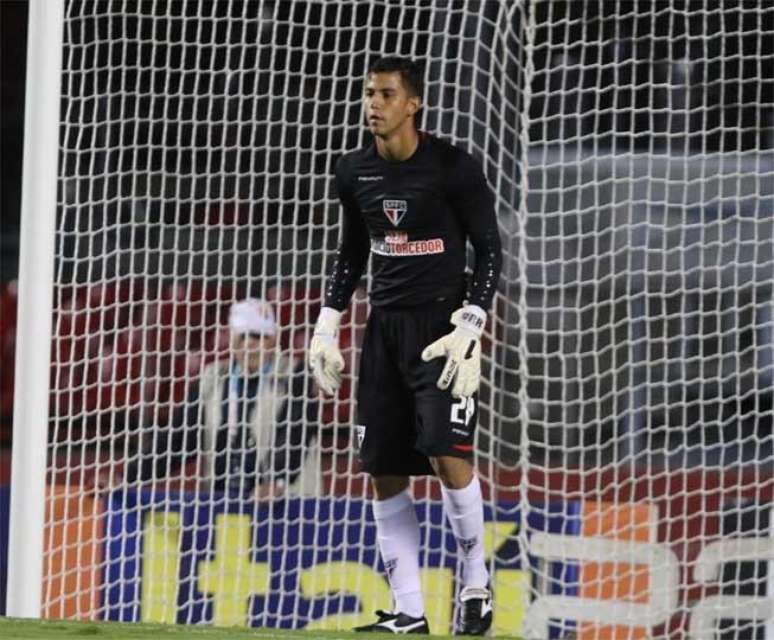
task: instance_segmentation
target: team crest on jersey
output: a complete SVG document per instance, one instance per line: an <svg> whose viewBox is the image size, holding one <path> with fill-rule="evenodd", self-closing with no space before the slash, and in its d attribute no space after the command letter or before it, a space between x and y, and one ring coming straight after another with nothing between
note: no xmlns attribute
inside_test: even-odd
<svg viewBox="0 0 774 640"><path fill-rule="evenodd" d="M383 202L383 210L386 216L394 226L398 226L407 211L407 200L389 199L385 199Z"/></svg>

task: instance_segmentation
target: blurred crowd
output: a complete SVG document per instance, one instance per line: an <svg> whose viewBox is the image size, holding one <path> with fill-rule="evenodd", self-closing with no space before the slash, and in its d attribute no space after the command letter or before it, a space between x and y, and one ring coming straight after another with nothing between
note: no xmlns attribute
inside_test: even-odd
<svg viewBox="0 0 774 640"><path fill-rule="evenodd" d="M207 363L229 357L228 308L247 294L246 287L237 283L153 283L125 280L55 289L50 372L50 419L52 444L65 439L73 441L111 435L115 437L142 427L168 424L174 411L185 403L187 392ZM302 362L309 332L321 304L320 290L307 290L303 284L287 283L268 287L264 298L274 306L279 329L276 350L294 361ZM10 444L13 407L17 293L16 280L0 286L0 421L0 444ZM360 289L344 319L341 339L347 363L347 376L337 399L324 404L320 418L323 423L347 423L351 409L351 378L357 327L363 327L366 311L365 293Z"/></svg>
<svg viewBox="0 0 774 640"><path fill-rule="evenodd" d="M599 243L612 238L617 210L633 211L650 240L682 257L686 251L653 232L664 226L661 216L697 216L696 230L712 229L708 212L770 211L744 189L766 190L760 167L745 181L735 163L728 178L719 168L716 183L726 202L714 201L705 163L681 184L702 184L700 196L678 193L676 205L652 190L672 181L670 157L769 153L774 146L774 65L761 64L774 54L770 23L774 11L740 0L709 7L703 2L644 3L635 10L624 3L557 0L503 13L501 2L449 5L448 12L424 5L393 7L387 3L140 3L120 21L98 6L73 0L66 30L65 113L62 130L61 205L57 223L57 282L54 294L50 413L53 442L97 442L97 435L130 433L169 423L201 369L228 352L227 310L234 301L253 295L275 304L280 333L277 348L300 360L321 301L318 279L337 237L337 210L329 178L336 155L361 143L360 78L371 51L393 51L426 59L429 94L423 127L487 151L486 175L499 186L510 257L496 338L505 345L518 345L520 316L519 227L511 213L520 201L522 133L537 154L556 147L556 162L543 158L532 176L535 218L526 235L562 252L545 264L570 265L568 246L588 247L575 258L591 283L606 255ZM526 366L516 348L503 348L494 404L506 457L519 453L520 366L547 372L529 379L530 419L563 442L568 412L577 407L570 422L584 426L589 451L614 440L619 426L611 399L620 378L614 356L618 334L606 330L627 313L613 295L607 320L596 297L584 302L600 320L595 334L611 342L595 347L608 361L601 373L594 357L577 366L572 332L557 329L533 334ZM0 445L11 438L16 310L16 240L0 236ZM656 401L657 407L664 433L694 428L697 440L706 439L707 421L721 425L738 419L706 419L711 400L718 415L755 417L756 429L770 428L770 404L745 412L735 394L708 399L683 393L676 403ZM350 374L366 300L361 291L341 335ZM352 388L349 374L337 400L321 405L321 423L349 423ZM645 175L622 167L610 152L632 152L647 155ZM769 354L770 338L747 330L743 352ZM2 211L18 222L20 180L3 177L16 199ZM532 75L524 73L527 16L532 19ZM565 317L564 294L557 287L546 316ZM702 368L691 380L734 379ZM578 379L602 380L602 387L569 383L576 365ZM770 290L767 284L751 298L757 309ZM692 316L704 329L706 312L697 307ZM636 187L649 194L632 208ZM763 222L755 221L756 237L766 240ZM742 242L749 252L765 256L757 244ZM739 303L738 286L722 285L735 300ZM527 89L530 96L528 118L521 112ZM546 451L563 450L546 435ZM24 129L14 120L8 135ZM5 93L24 96L20 85ZM665 381L671 394L682 388ZM606 170L598 157L612 158ZM540 264L540 278L552 272Z"/></svg>

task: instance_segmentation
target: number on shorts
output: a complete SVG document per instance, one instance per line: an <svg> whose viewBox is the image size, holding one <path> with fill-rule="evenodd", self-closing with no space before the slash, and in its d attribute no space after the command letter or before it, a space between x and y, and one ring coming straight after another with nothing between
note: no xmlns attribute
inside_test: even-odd
<svg viewBox="0 0 774 640"><path fill-rule="evenodd" d="M456 403L451 406L451 422L467 425L471 418L475 410L475 399L470 395L469 397L463 397Z"/></svg>

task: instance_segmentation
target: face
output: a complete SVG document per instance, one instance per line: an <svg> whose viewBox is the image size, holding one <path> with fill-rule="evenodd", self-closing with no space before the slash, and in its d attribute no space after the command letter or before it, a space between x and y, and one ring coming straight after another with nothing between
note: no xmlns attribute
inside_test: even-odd
<svg viewBox="0 0 774 640"><path fill-rule="evenodd" d="M372 134L382 138L388 138L406 128L414 129L414 114L419 110L421 103L419 97L409 95L398 72L385 72L383 73L372 73L367 76L364 92L364 111L367 123Z"/></svg>
<svg viewBox="0 0 774 640"><path fill-rule="evenodd" d="M274 348L276 345L276 337L253 334L232 333L232 347L234 354L235 361L239 363L243 371L248 375L259 373L263 365L268 362L273 358Z"/></svg>

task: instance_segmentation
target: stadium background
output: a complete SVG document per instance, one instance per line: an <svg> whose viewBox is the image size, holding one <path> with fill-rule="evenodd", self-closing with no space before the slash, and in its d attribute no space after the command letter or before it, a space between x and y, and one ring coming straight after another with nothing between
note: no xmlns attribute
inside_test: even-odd
<svg viewBox="0 0 774 640"><path fill-rule="evenodd" d="M294 213L282 208L281 203L286 196L279 191L285 187L305 198L326 191L323 184L327 179L314 164L314 154L309 154L308 158L300 160L307 174L315 177L303 180L284 182L278 179L259 188L269 194L269 205L235 208L217 203L220 198L226 201L228 194L245 192L256 186L226 180L211 186L218 192L194 194L183 208L172 196L203 183L193 180L189 183L145 185L140 188L157 195L143 203L122 197L128 187L120 182L98 184L108 205L101 211L99 227L93 229L61 228L60 264L63 269L63 279L72 283L72 287L58 294L60 300L72 303L73 321L85 323L74 331L78 339L66 349L88 349L87 336L91 329L86 318L103 328L107 322L117 326L130 323L131 318L117 317L107 318L95 310L122 300L144 301L153 306L159 318L165 318L162 324L172 327L167 335L157 337L164 345L175 340L174 327L198 322L207 326L214 326L216 319L221 318L227 302L238 292L245 292L256 282L268 277L291 276L298 270L306 272L319 272L322 252L291 259L280 250L261 261L249 260L251 242L257 247L266 246L267 242L276 242L278 247L293 245L296 237L283 237L281 232L271 241L259 233L241 235L237 227L246 224L266 227L268 233L275 233L279 223L299 222ZM709 153L758 150L765 153L774 148L774 123L771 110L759 110L756 104L772 104L772 67L760 67L751 63L738 69L736 75L738 82L727 82L714 98L718 108L710 111L718 119L716 123L703 121L683 122L665 113L664 105L643 103L651 94L632 91L616 99L640 106L641 122L619 121L606 106L613 106L613 92L603 92L601 109L605 114L598 120L571 116L579 111L578 105L545 97L545 102L532 105L536 111L565 117L563 127L558 126L558 119L544 118L530 134L533 138L556 142L559 134L574 130L581 136L594 131L605 131L606 135L596 136L595 148L638 151L671 149L675 153L690 152L699 131L711 130L717 133L703 137L702 150ZM710 444L710 459L727 463L739 468L739 478L744 478L746 462L752 465L747 472L756 475L753 481L737 479L740 485L751 487L750 494L759 504L771 500L770 467L764 476L757 475L761 469L756 463L762 459L771 460L772 386L770 381L752 385L765 391L757 396L746 396L741 403L737 398L727 399L722 388L697 387L687 392L701 394L695 403L688 403L701 417L684 412L670 415L663 410L658 418L663 426L649 441L648 446L665 452L663 463L669 465L669 452L694 443ZM2 204L2 232L0 236L0 280L3 286L0 301L0 340L3 366L0 370L0 418L2 422L1 438L6 454L0 461L6 481L9 467L10 425L12 406L12 372L13 338L14 279L16 274L17 245L19 214L21 139L22 126L20 118L23 108L23 73L19 66L24 57L24 24L25 2L1 3L3 38L3 177ZM86 395L78 401L85 403L77 412L88 417L80 427L86 432L100 429L100 422L110 409L110 419L115 420L116 397L122 398L125 411L118 414L128 430L143 416L136 414L137 398L140 393L143 409L163 418L182 397L185 388L170 383L172 373L179 367L198 366L185 359L159 361L158 377L166 382L155 386L154 396L147 396L142 389L129 386L107 390L107 398ZM689 486L714 486L719 489L717 493L704 494L705 506L709 505L722 511L724 481L733 486L735 478L725 474L722 482L698 468L707 458L703 455L701 459L687 460L687 465L694 468L695 473L680 481L684 493L691 493ZM512 398L504 397L500 403L498 432L508 434L498 452L501 460L512 463L516 460L519 428L517 423L518 408L509 404ZM88 275L80 252L85 248L77 242L78 234L84 231L98 232L99 242L105 242L105 255L110 248L127 257L125 261L90 261ZM632 62L618 70L617 78L632 78L643 73L661 74L664 79L681 72L679 68L664 65L656 69L648 68L629 52L623 56ZM207 135L188 130L184 135L192 135L196 142L190 155L182 160L190 173L195 174L203 161L211 161ZM733 516L726 520L720 515L714 525L714 531L730 533L752 527L767 529L768 515L748 516L744 523ZM615 456L615 451L604 449L605 441L614 447L614 435L619 426L611 419L600 432L580 433L580 441L600 442L604 445L593 454L610 460ZM233 252L224 252L219 260L209 260L200 253L199 258L171 260L173 249L180 246L180 242L200 252L206 246L235 248ZM743 354L756 349L766 358L771 358L770 336L761 335L751 329L741 336L747 342L733 347ZM140 152L136 155L129 154L122 159L132 166L146 169L148 175L153 175L164 162L179 162L178 158L162 158ZM128 274L141 275L132 291L89 287L89 279L114 278ZM557 431L534 432L533 441L537 443L533 455L546 458L547 467L551 467L550 450L559 441L551 441ZM562 414L556 402L547 402L544 407L535 407L537 422L560 423ZM761 285L747 288L742 294L754 303L772 296L770 280L760 278ZM662 489L665 513L680 513L685 506L681 499L673 501L667 496L678 487L668 480ZM295 86L291 82L281 90L298 98L299 109L303 109L303 97L317 95L320 87ZM331 220L332 211L309 208L310 235ZM565 74L546 74L546 87L553 87L558 92L579 80ZM201 86L202 93L212 90L224 99L214 107L228 113L230 88L227 84L219 87ZM84 166L73 163L67 171L77 176L86 171L88 162L104 163L112 161L108 154L101 158L82 155ZM635 471L630 489L632 497L651 492L647 478L643 478ZM214 357L218 350L218 335L202 333L200 338L203 351ZM236 166L249 161L251 142L246 139L230 161ZM567 484L567 478L563 473L556 481L556 486L577 487L588 481L596 487L605 487L604 481L591 483L586 475ZM58 405L65 395L59 393L52 404L53 411L52 428L55 429L57 411L63 413L74 412L72 406ZM179 290L165 276L186 275L193 289ZM121 249L130 246L146 246L142 261L132 260ZM685 532L667 528L659 533L659 540L683 539ZM562 389L544 389L534 395L553 400L561 398ZM253 86L246 85L243 91L265 95L266 87L260 87L261 78L256 75ZM750 442L750 435L763 442L764 447L745 448L734 446L741 441ZM99 133L105 141L120 144L121 140L112 136L119 135L108 128ZM585 91L574 94L579 102L591 99L596 80ZM703 421L722 425L709 439L702 425ZM153 83L153 77L126 78L128 84ZM733 133L725 135L716 124L734 122ZM698 220L707 215L722 216L724 212L721 207L715 212L695 211ZM601 49L587 54L602 61L611 52ZM734 206L758 209L762 202L750 200ZM270 114L270 101L255 100L260 104L252 105ZM342 144L341 140L330 141L321 136L312 145ZM773 189L764 185L765 203L770 206ZM728 300L704 300L709 307L726 305ZM738 41L731 39L723 45L728 55ZM557 3L561 11L572 12L572 3ZM76 192L69 194L71 204L76 206L81 196ZM603 86L613 87L615 77L600 80ZM230 133L217 129L209 131L208 135L222 136ZM310 241L315 246L322 247L325 240L321 237ZM763 366L762 374L772 376L771 364ZM763 572L765 567L745 567L744 571ZM274 292L279 301L286 294L281 287ZM94 114L73 114L73 118L100 117ZM86 42L95 35L85 32L78 35ZM348 409L344 407L338 419L345 423ZM304 11L304 2L296 2L294 11ZM406 17L406 29L414 26L413 17ZM304 319L313 315L314 306L304 311ZM285 160L277 150L276 167ZM736 492L735 499L746 500L747 494ZM593 4L604 15L605 3ZM516 168L498 167L517 176ZM110 110L110 103L90 108ZM153 137L152 127L139 135ZM615 319L617 311L612 307L606 311ZM643 50L643 58L650 58L653 51ZM86 149L92 141L81 141L72 144L83 144ZM761 50L758 55L771 56L771 51ZM78 318L78 309L91 311ZM196 110L195 103L180 108ZM209 201L206 206L196 204L196 200ZM133 308L139 313L146 314L148 309ZM257 130L250 134L260 139L261 132ZM67 378L59 376L60 383L66 386ZM349 135L346 127L341 127L341 135ZM430 100L437 99L443 101L444 97L430 95ZM509 362L510 368L515 371L517 362ZM115 355L120 346L116 341L113 346ZM666 33L667 25L655 25ZM300 336L293 334L287 338L295 341ZM94 354L95 358L104 359L106 354ZM684 553L688 556L697 550L687 549ZM294 135L303 136L305 131L299 129ZM220 282L213 291L212 285L217 278ZM740 94L751 99L736 100ZM471 137L481 134L473 128ZM352 113L342 113L342 117L352 117ZM558 184L562 177L556 176L553 181ZM276 277L277 283L281 285L283 277ZM186 301L185 305L179 303L181 295ZM443 123L429 123L443 128ZM307 295L296 290L293 295ZM507 370L502 380L507 384ZM192 59L184 64L196 65ZM515 262L511 261L509 268L515 268ZM127 342L131 342L132 336L126 335ZM752 328L754 321L751 317L749 323ZM286 61L275 61L279 66ZM333 117L338 116L333 106ZM306 141L301 147L309 148ZM201 314L197 319L191 314ZM123 131L120 135L133 134ZM222 283L226 276L225 290ZM582 416L580 422L589 419ZM128 222L133 222L129 231Z"/></svg>

